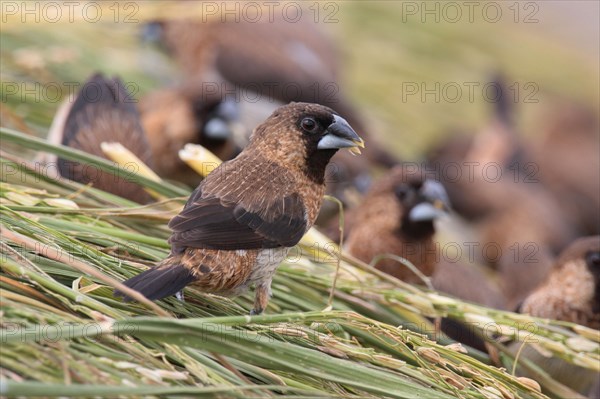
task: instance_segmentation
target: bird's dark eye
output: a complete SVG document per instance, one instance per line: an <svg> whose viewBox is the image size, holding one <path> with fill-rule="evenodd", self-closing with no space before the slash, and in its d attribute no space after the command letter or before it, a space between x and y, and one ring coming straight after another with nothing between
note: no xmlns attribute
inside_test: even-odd
<svg viewBox="0 0 600 399"><path fill-rule="evenodd" d="M303 119L302 118L301 125L302 129L306 131L306 132L313 133L317 130L317 123L313 118L307 117Z"/></svg>
<svg viewBox="0 0 600 399"><path fill-rule="evenodd" d="M414 179L409 180L408 184L416 191L419 191L422 187L424 182L422 179L418 178Z"/></svg>
<svg viewBox="0 0 600 399"><path fill-rule="evenodd" d="M589 252L586 257L587 264L591 267L598 268L600 268L600 252Z"/></svg>
<svg viewBox="0 0 600 399"><path fill-rule="evenodd" d="M403 200L407 197L410 190L409 187L403 184L404 185L397 186L394 191L395 191L395 195L396 195L398 199Z"/></svg>

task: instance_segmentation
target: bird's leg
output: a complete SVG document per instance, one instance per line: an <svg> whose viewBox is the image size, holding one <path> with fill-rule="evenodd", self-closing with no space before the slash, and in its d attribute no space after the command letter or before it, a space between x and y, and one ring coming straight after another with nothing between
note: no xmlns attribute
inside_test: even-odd
<svg viewBox="0 0 600 399"><path fill-rule="evenodd" d="M271 281L269 280L268 282L262 283L256 286L255 292L255 296L254 307L250 313L252 315L257 315L262 313L266 307L271 296L272 295L271 290Z"/></svg>
<svg viewBox="0 0 600 399"><path fill-rule="evenodd" d="M176 299L183 303L185 303L184 295L183 294L183 290L179 290L181 291L177 291L175 294Z"/></svg>

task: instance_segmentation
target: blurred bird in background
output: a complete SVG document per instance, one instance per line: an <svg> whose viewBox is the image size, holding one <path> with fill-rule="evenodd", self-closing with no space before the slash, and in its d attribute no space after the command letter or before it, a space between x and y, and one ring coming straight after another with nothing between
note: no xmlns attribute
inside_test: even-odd
<svg viewBox="0 0 600 399"><path fill-rule="evenodd" d="M431 283L435 290L463 300L493 309L508 310L506 297L495 274L478 263L461 260L450 260L441 255L431 278ZM489 350L482 338L475 333L476 329L467 323L449 318L442 318L441 326L442 332L449 337L470 347L485 352Z"/></svg>
<svg viewBox="0 0 600 399"><path fill-rule="evenodd" d="M368 263L378 255L390 254L402 256L415 265L426 277L433 273L437 259L436 245L433 240L435 232L434 221L449 210L450 205L445 190L438 182L424 178L421 174L409 172L401 166L397 166L376 182L369 191L361 205L348 211L345 229L347 235L346 248L352 255ZM382 259L376 264L376 268L407 282L418 283L422 281L411 271L394 259Z"/></svg>
<svg viewBox="0 0 600 399"><path fill-rule="evenodd" d="M566 321L583 325L598 330L600 329L600 236L591 236L577 239L563 251L557 259L550 274L543 284L527 297L520 307L519 311L536 317ZM580 393L593 395L599 379L598 373L587 369L579 368L554 357L545 357L530 345L526 345L523 349L521 356L525 356L535 363L544 367L554 379ZM512 351L516 351L520 345L515 344ZM523 370L518 372L528 375Z"/></svg>
<svg viewBox="0 0 600 399"><path fill-rule="evenodd" d="M201 177L179 158L178 152L188 143L201 145L223 160L233 159L247 144L250 130L240 122L238 106L235 101L224 96L218 91L207 91L202 89L202 82L194 81L153 91L140 99L139 106L142 124L147 134L155 164L155 170L160 176L195 186L200 182Z"/></svg>
<svg viewBox="0 0 600 399"><path fill-rule="evenodd" d="M524 149L514 123L515 111L505 83L506 78L497 73L489 81L497 94L493 94L492 113L487 124L474 134L452 131L445 135L446 139L436 144L428 151L427 158L428 166L434 170L443 170L450 165L459 165L462 173L458 177L440 174L441 182L446 189L455 211L468 220L476 220L487 215L496 209L502 207L503 200L496 200L498 194L494 190L496 182L482 179L480 175L484 166L494 164L500 168L500 175L513 177L514 173L511 169L523 162ZM468 167L476 168L476 173L466 173Z"/></svg>
<svg viewBox="0 0 600 399"><path fill-rule="evenodd" d="M551 269L554 257L569 243L584 231L569 221L565 209L541 179L542 169L533 160L531 144L519 135L514 126L514 110L507 95L508 91L502 79L496 78L496 89L503 93L494 104L494 112L490 122L473 137L460 136L456 139L451 137L429 153L428 162L430 168L441 170L452 164L463 166L461 178L447 178L441 173L442 181L457 212L466 219L475 230L481 245L492 249L481 253L480 261L494 268L500 274L500 282L509 309L513 309L546 278ZM465 172L469 165L474 165L472 174Z"/></svg>
<svg viewBox="0 0 600 399"><path fill-rule="evenodd" d="M101 157L106 158L101 149L101 142L119 142L140 158L146 165L153 166L153 161L150 146L141 124L139 114L135 106L135 102L119 78L108 79L101 74L95 74L84 83L74 99L66 101L55 118L49 140ZM137 184L127 181L125 177L119 177L79 163L59 158L56 163L61 176L86 184L92 183L94 187L123 197L139 203L146 203L152 198ZM123 170L123 174L135 172Z"/></svg>
<svg viewBox="0 0 600 399"><path fill-rule="evenodd" d="M568 321L600 330L600 236L591 236L578 239L565 249L557 259L550 274L543 284L527 297L520 307L520 311L537 317Z"/></svg>
<svg viewBox="0 0 600 399"><path fill-rule="evenodd" d="M549 107L543 119L539 137L530 139L533 164L537 167L540 181L557 201L566 223L574 227L578 235L587 235L600 234L600 190L598 186L600 179L600 130L598 112L585 105L571 101L561 100Z"/></svg>
<svg viewBox="0 0 600 399"><path fill-rule="evenodd" d="M513 309L534 289L544 280L551 269L555 254L575 237L575 232L565 220L560 208L553 197L541 185L516 184L510 181L500 181L490 185L497 194L494 201L500 206L475 225L482 244L488 246L488 250L482 252L483 260L500 274L502 288L507 298L509 308Z"/></svg>
<svg viewBox="0 0 600 399"><path fill-rule="evenodd" d="M489 273L477 264L469 264L458 261L451 262L442 255L440 244L435 238L435 222L439 217L449 217L450 203L443 187L439 182L424 177L424 173L405 166L397 166L375 183L360 205L348 211L344 230L348 237L345 247L349 253L369 264L380 255L397 255L410 261L423 275L431 277L432 284L435 289L461 299L498 309L504 309L506 305L505 297L498 284ZM442 330L452 338L472 347L482 350L486 349L482 341L466 326L448 319L442 319ZM374 265L377 269L409 283L422 284L422 279L399 261L389 258L383 258ZM337 226L330 225L331 236L335 239L340 239L335 233Z"/></svg>

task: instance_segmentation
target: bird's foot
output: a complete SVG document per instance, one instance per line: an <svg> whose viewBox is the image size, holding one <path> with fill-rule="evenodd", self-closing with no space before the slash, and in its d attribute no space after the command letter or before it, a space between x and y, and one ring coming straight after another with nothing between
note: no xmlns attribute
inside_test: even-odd
<svg viewBox="0 0 600 399"><path fill-rule="evenodd" d="M183 290L179 290L181 291L177 291L175 294L176 299L183 303L185 303L184 295L183 294Z"/></svg>
<svg viewBox="0 0 600 399"><path fill-rule="evenodd" d="M255 308L251 310L250 313L251 316L258 315L263 314L261 313L265 310L263 309L259 308Z"/></svg>

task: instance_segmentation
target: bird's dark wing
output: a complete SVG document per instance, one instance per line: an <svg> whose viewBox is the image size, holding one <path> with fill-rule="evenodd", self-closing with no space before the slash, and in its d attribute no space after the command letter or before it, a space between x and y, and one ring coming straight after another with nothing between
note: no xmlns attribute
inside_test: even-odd
<svg viewBox="0 0 600 399"><path fill-rule="evenodd" d="M189 247L228 250L272 248L293 246L302 238L306 228L306 221L304 217L304 209L298 194L293 194L274 203L264 212L256 212L250 211L243 206L235 203L223 204L220 198L214 197L204 199L196 204L184 215L180 215L173 219L169 225L174 230L169 242L176 247ZM269 217L270 213L276 215Z"/></svg>
<svg viewBox="0 0 600 399"><path fill-rule="evenodd" d="M221 173L217 169L214 180L207 178L192 195L182 212L170 221L169 227L174 231L169 241L174 249L186 247L227 250L241 250L286 247L290 247L298 243L306 231L307 226L305 206L299 194L291 190L289 179L279 179L275 177L286 173L280 167L270 164L258 175L255 168L236 168L236 173Z"/></svg>

